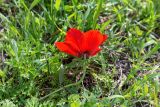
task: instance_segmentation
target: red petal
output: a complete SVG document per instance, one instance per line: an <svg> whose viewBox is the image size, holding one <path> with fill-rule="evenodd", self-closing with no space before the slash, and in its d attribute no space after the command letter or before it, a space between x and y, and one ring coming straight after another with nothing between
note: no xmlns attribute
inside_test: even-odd
<svg viewBox="0 0 160 107"><path fill-rule="evenodd" d="M75 42L78 46L83 40L83 32L81 32L81 31L74 28L71 28L67 33L65 40L66 41L72 41Z"/></svg>
<svg viewBox="0 0 160 107"><path fill-rule="evenodd" d="M98 48L97 49L89 53L89 56L93 56L97 54L97 53L102 49Z"/></svg>
<svg viewBox="0 0 160 107"><path fill-rule="evenodd" d="M84 33L79 30L75 29L76 28L71 28L67 33L65 40L65 41L69 42L67 41L71 41L75 43L79 49L82 54L82 52L81 49L82 51L81 47L82 49L81 44L83 43L84 39Z"/></svg>
<svg viewBox="0 0 160 107"><path fill-rule="evenodd" d="M102 43L106 40L108 39L108 35L103 35L103 39Z"/></svg>
<svg viewBox="0 0 160 107"><path fill-rule="evenodd" d="M88 52L91 51L91 52L95 50L95 49L99 49L98 48L107 38L107 37L102 35L98 30L91 30L86 32L85 31L84 37L85 35L84 40L86 41L82 44L83 46L83 52L88 51Z"/></svg>
<svg viewBox="0 0 160 107"><path fill-rule="evenodd" d="M55 44L57 48L61 51L74 56L79 57L79 51L76 45L72 42L67 42L69 43L65 42L56 42Z"/></svg>

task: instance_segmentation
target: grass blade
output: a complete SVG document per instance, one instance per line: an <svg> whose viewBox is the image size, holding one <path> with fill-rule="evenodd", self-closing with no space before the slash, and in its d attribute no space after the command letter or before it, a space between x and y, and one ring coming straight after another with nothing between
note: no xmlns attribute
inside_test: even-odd
<svg viewBox="0 0 160 107"><path fill-rule="evenodd" d="M34 0L31 5L29 9L30 9L30 10L38 4L41 0Z"/></svg>
<svg viewBox="0 0 160 107"><path fill-rule="evenodd" d="M100 13L102 6L102 0L99 0L98 3L97 8L96 6L96 10L93 17L93 29L97 28L96 27L97 20L100 14Z"/></svg>

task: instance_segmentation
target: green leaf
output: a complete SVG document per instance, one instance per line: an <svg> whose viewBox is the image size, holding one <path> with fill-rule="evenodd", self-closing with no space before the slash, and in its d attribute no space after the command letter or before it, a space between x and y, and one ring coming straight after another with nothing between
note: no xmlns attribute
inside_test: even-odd
<svg viewBox="0 0 160 107"><path fill-rule="evenodd" d="M61 64L61 68L59 72L59 83L62 84L64 80L64 66L62 65Z"/></svg>
<svg viewBox="0 0 160 107"><path fill-rule="evenodd" d="M17 61L19 61L18 54L18 47L16 42L13 38L11 41L13 52L14 50L14 54L15 56Z"/></svg>
<svg viewBox="0 0 160 107"><path fill-rule="evenodd" d="M79 98L81 97L77 94L73 94L69 96L68 100L70 104L70 107L80 107L81 104L79 103L81 103Z"/></svg>
<svg viewBox="0 0 160 107"><path fill-rule="evenodd" d="M143 33L142 29L141 31L140 29L137 25L135 28L135 30L138 36L141 36Z"/></svg>
<svg viewBox="0 0 160 107"><path fill-rule="evenodd" d="M18 30L17 28L12 25L10 25L10 29L16 34L20 36L21 36L21 35Z"/></svg>
<svg viewBox="0 0 160 107"><path fill-rule="evenodd" d="M111 22L111 20L110 20L106 21L106 22L102 24L102 26L100 30L102 32L106 29L106 25L107 27Z"/></svg>
<svg viewBox="0 0 160 107"><path fill-rule="evenodd" d="M73 12L72 14L68 16L68 20L70 20L74 17L76 16L76 12Z"/></svg>
<svg viewBox="0 0 160 107"><path fill-rule="evenodd" d="M151 55L155 54L158 50L159 48L160 50L160 43L157 43L155 47L151 50L144 56L143 61L150 57Z"/></svg>
<svg viewBox="0 0 160 107"><path fill-rule="evenodd" d="M29 9L30 9L30 10L38 4L41 0L34 0L31 5Z"/></svg>
<svg viewBox="0 0 160 107"><path fill-rule="evenodd" d="M29 10L27 6L24 1L25 0L22 0L20 1L22 6L23 6L25 10L29 11Z"/></svg>
<svg viewBox="0 0 160 107"><path fill-rule="evenodd" d="M56 0L55 7L57 11L59 10L61 2L61 0Z"/></svg>
<svg viewBox="0 0 160 107"><path fill-rule="evenodd" d="M1 70L0 71L0 77L5 77L5 73Z"/></svg>
<svg viewBox="0 0 160 107"><path fill-rule="evenodd" d="M90 7L88 6L86 13L85 11L84 19L86 20L88 17L91 11Z"/></svg>
<svg viewBox="0 0 160 107"><path fill-rule="evenodd" d="M3 20L9 23L10 23L10 22L6 16L4 16L1 12L0 14L0 18L3 22Z"/></svg>

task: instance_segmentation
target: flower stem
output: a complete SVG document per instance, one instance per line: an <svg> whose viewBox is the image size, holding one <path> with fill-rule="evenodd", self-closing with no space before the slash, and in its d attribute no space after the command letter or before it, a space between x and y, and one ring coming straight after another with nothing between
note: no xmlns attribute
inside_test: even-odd
<svg viewBox="0 0 160 107"><path fill-rule="evenodd" d="M81 78L78 82L70 84L67 85L58 89L47 95L43 97L41 97L39 101L41 101L54 94L66 88L73 86L75 86L83 82L84 78L85 78L87 66L86 65L86 58L84 58L85 62L84 60L83 67L83 74Z"/></svg>

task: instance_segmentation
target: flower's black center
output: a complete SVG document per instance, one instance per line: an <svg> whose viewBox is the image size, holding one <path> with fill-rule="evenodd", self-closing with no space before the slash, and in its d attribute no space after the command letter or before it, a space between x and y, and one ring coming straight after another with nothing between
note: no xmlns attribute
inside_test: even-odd
<svg viewBox="0 0 160 107"><path fill-rule="evenodd" d="M86 51L82 53L81 54L80 56L85 59L88 58L89 58L89 53L90 52Z"/></svg>

